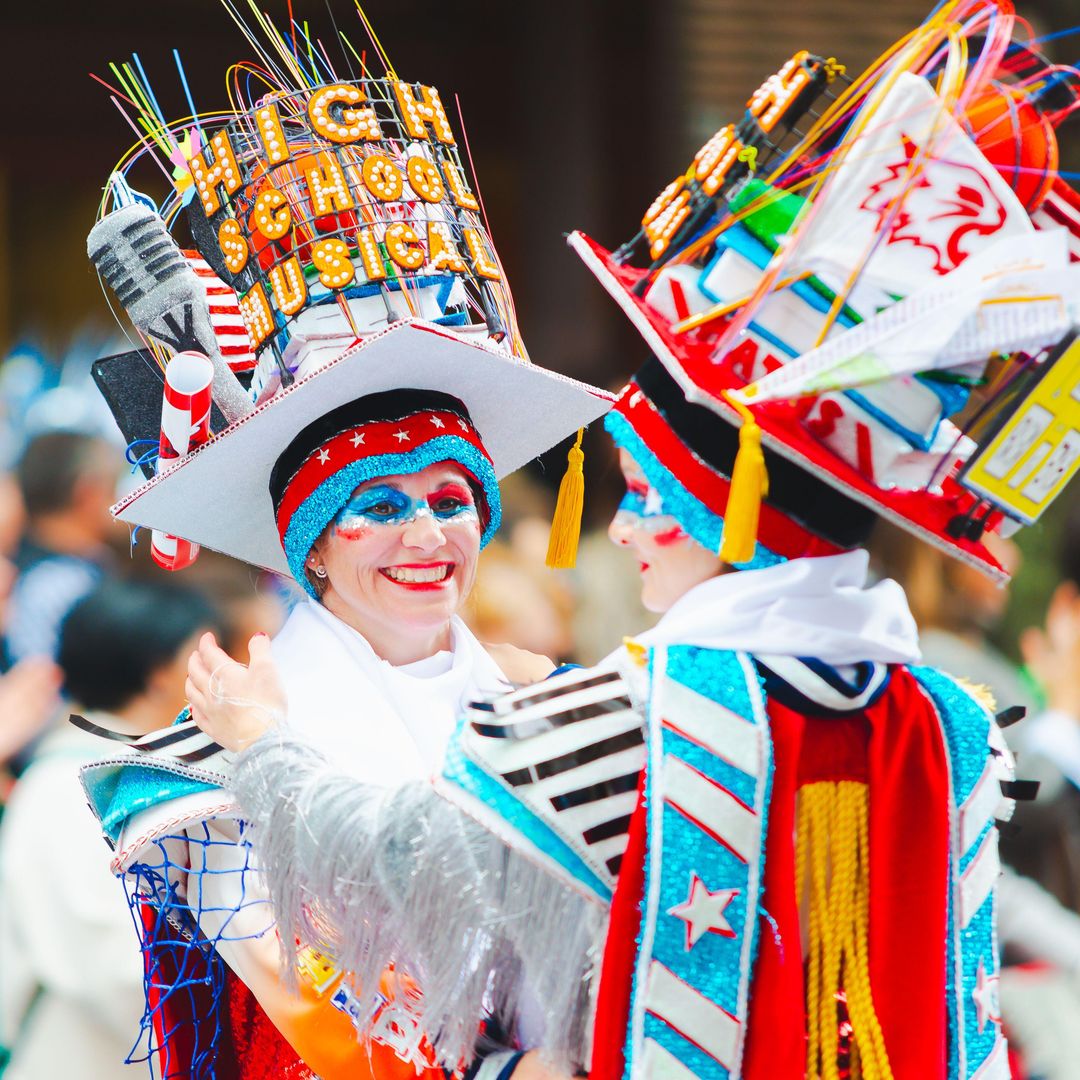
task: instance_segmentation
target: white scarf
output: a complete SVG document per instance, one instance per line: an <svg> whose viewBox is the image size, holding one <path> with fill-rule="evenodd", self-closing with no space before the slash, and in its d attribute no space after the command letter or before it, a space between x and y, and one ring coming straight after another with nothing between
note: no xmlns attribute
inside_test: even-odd
<svg viewBox="0 0 1080 1080"><path fill-rule="evenodd" d="M712 578L688 591L665 613L657 625L634 639L645 645L688 644L721 649L735 649L755 654L812 657L833 665L872 661L887 663L911 663L920 659L917 630L902 589L894 580L884 580L867 588L868 553L861 549L834 556L800 558L760 570L732 572Z"/></svg>
<svg viewBox="0 0 1080 1080"><path fill-rule="evenodd" d="M377 656L365 638L313 600L304 600L294 610L271 646L288 698L289 725L339 767L362 781L388 787L429 776L441 768L444 750L467 701L509 689L509 683L483 647L457 617L452 620L453 650L398 668Z"/></svg>

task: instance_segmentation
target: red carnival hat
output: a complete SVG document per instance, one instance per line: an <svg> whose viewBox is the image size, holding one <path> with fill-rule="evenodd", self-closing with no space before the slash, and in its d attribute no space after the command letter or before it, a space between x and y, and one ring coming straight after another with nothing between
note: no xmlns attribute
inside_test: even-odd
<svg viewBox="0 0 1080 1080"><path fill-rule="evenodd" d="M1013 20L1003 3L961 0L947 4L852 83L837 62L799 53L751 97L745 119L718 132L646 212L638 236L613 254L579 232L568 241L639 331L655 356L622 395L607 423L619 444L642 452L650 480L690 533L709 546L721 530L727 561L754 565L755 543L784 556L827 552L862 542L864 507L999 579L1005 574L980 540L987 529L1006 532L1036 519L1080 465L1080 266L1080 200L1056 174L1056 125L1076 107L1080 75L1054 66L1011 36ZM710 414L741 430L738 441L706 418ZM842 513L823 490L841 493L850 510ZM965 47L975 61L957 62Z"/></svg>

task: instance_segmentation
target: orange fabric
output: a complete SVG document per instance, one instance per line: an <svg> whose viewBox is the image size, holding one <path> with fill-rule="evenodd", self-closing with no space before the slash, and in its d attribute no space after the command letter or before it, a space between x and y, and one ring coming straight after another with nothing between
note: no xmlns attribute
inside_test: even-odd
<svg viewBox="0 0 1080 1080"><path fill-rule="evenodd" d="M300 995L276 996L270 1002L256 1001L247 987L231 975L231 985L240 999L246 994L250 1002L246 1010L231 1007L235 1042L239 1035L238 1054L245 1042L254 1059L270 1066L269 1070L243 1069L240 1080L268 1080L279 1077L304 1078L311 1073L324 1080L445 1080L446 1072L432 1064L418 1072L415 1066L398 1055L393 1046L381 1041L362 1042L349 1016L332 1003L333 988L317 993L308 986L302 986ZM393 998L389 976L383 976L380 988L385 997ZM421 1045L429 1061L434 1059L426 1038Z"/></svg>

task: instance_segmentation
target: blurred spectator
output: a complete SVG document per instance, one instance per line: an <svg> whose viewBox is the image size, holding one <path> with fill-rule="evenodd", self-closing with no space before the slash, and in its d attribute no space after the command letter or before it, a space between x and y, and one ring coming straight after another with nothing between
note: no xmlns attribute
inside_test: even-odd
<svg viewBox="0 0 1080 1080"><path fill-rule="evenodd" d="M1032 686L1009 658L992 644L988 636L1003 618L1010 593L976 569L950 557L894 527L882 523L873 534L872 555L882 575L895 578L903 585L919 630L920 645L926 662L989 689L999 708L1022 704L1031 713L1038 702ZM1020 570L1021 556L1015 542L989 533L985 539L989 549L1011 576Z"/></svg>
<svg viewBox="0 0 1080 1080"><path fill-rule="evenodd" d="M47 657L32 657L22 661L0 676L0 814L3 810L15 779L15 772L27 747L39 736L57 708L61 675L56 665ZM15 578L15 566L0 553L0 624L4 619ZM5 520L3 484L0 479L0 531ZM16 491L16 505L22 505Z"/></svg>
<svg viewBox="0 0 1080 1080"><path fill-rule="evenodd" d="M109 872L109 857L78 781L79 766L107 752L107 743L64 723L45 739L14 791L0 833L0 1043L12 1056L4 1080L43 1080L54 1077L109 1080L126 1074L121 1065L136 1040L143 1009L143 966L122 884ZM110 582L80 601L63 622L58 653L68 694L94 723L136 737L170 724L183 705L187 658L202 632L222 630L216 613L200 594L177 584Z"/></svg>
<svg viewBox="0 0 1080 1080"><path fill-rule="evenodd" d="M0 475L0 557L10 559L16 552L22 538L26 521L26 514L21 492L16 477L8 471L2 471ZM5 590L4 595L6 599L10 590Z"/></svg>
<svg viewBox="0 0 1080 1080"><path fill-rule="evenodd" d="M34 656L56 657L60 622L76 601L91 591L102 579L114 560L105 541L117 530L109 512L119 473L119 461L113 448L97 437L73 432L55 432L35 437L27 446L17 466L16 475L27 513L27 531L15 559L18 575L8 612L6 641L9 659L15 661Z"/></svg>
<svg viewBox="0 0 1080 1080"><path fill-rule="evenodd" d="M61 677L58 667L46 658L31 658L21 662L0 678L0 813L2 813L15 781L12 764L30 743L37 738L56 711Z"/></svg>
<svg viewBox="0 0 1080 1080"><path fill-rule="evenodd" d="M262 632L272 637L280 630L287 612L287 597L301 597L299 590L290 592L290 586L278 587L282 579L215 552L203 549L194 564L182 572L180 579L184 585L197 589L209 598L221 615L224 636L221 640L222 647L231 655L243 658L246 654L247 644L256 633ZM149 568L153 581L161 581L163 572L154 565Z"/></svg>
<svg viewBox="0 0 1080 1080"><path fill-rule="evenodd" d="M572 611L572 599L563 582L544 567L542 558L529 562L504 542L495 539L481 556L476 581L463 613L466 622L481 641L498 644L507 643L547 657L558 663L567 658L571 649L570 618Z"/></svg>

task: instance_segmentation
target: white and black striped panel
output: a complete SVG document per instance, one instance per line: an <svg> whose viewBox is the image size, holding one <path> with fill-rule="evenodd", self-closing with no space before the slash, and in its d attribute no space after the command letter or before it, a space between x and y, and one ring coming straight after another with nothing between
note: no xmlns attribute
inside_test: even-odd
<svg viewBox="0 0 1080 1080"><path fill-rule="evenodd" d="M629 821L637 799L638 782L645 758L642 719L632 707L619 673L578 670L477 706L470 713L470 729L466 737L466 751L510 787L518 798L568 842L602 878L610 880L617 873L626 844Z"/></svg>
<svg viewBox="0 0 1080 1080"><path fill-rule="evenodd" d="M121 742L140 753L150 757L213 769L216 765L224 771L222 766L217 762L217 755L225 754L224 748L199 729L191 719L137 738L102 727L77 714L70 714L69 722L84 731L104 739Z"/></svg>

